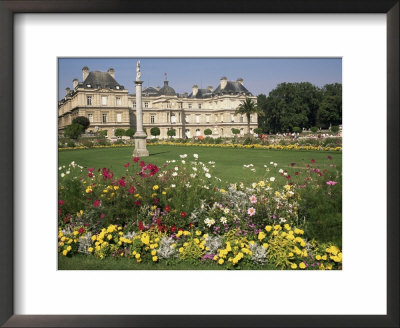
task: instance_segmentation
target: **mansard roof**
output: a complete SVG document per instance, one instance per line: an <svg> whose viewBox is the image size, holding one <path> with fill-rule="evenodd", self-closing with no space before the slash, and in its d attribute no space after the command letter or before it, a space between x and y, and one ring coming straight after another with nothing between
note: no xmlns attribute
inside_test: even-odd
<svg viewBox="0 0 400 328"><path fill-rule="evenodd" d="M220 83L218 86L214 91L214 94L218 95L229 94L245 94L249 96L253 96L252 95L243 85L243 84L237 81L227 81L226 84L225 88L222 89Z"/></svg>
<svg viewBox="0 0 400 328"><path fill-rule="evenodd" d="M160 94L160 93L156 88L149 86L151 87L148 87L142 90L143 97L144 96L159 96Z"/></svg>
<svg viewBox="0 0 400 328"><path fill-rule="evenodd" d="M124 89L124 86L120 85L108 72L95 71L91 71L83 82L78 85L79 87L88 88L114 89Z"/></svg>
<svg viewBox="0 0 400 328"><path fill-rule="evenodd" d="M192 94L194 93L189 93L191 94L187 97L190 98L198 98L196 99L203 98L211 98L213 94L213 91L208 89L198 89L197 94L195 95Z"/></svg>

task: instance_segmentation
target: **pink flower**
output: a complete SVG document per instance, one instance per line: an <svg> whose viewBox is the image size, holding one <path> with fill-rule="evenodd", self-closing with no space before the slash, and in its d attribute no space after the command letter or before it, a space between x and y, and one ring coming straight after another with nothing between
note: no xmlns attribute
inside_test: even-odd
<svg viewBox="0 0 400 328"><path fill-rule="evenodd" d="M139 157L134 157L133 160L136 164L140 159Z"/></svg>
<svg viewBox="0 0 400 328"><path fill-rule="evenodd" d="M100 205L100 201L98 200L96 200L93 204L94 207L99 207Z"/></svg>
<svg viewBox="0 0 400 328"><path fill-rule="evenodd" d="M105 214L103 213L101 213L100 217L102 220L105 216Z"/></svg>
<svg viewBox="0 0 400 328"><path fill-rule="evenodd" d="M333 186L337 184L339 182L331 181L327 181L326 184L329 185Z"/></svg>
<svg viewBox="0 0 400 328"><path fill-rule="evenodd" d="M250 198L250 202L254 204L255 203L257 203L257 199L255 195L252 195Z"/></svg>
<svg viewBox="0 0 400 328"><path fill-rule="evenodd" d="M126 186L125 178L123 178L119 180L118 181L119 186L124 187Z"/></svg>
<svg viewBox="0 0 400 328"><path fill-rule="evenodd" d="M129 167L130 163L128 162L125 164L124 165L125 168Z"/></svg>
<svg viewBox="0 0 400 328"><path fill-rule="evenodd" d="M129 193L132 194L135 192L135 188L134 187L130 187L129 189Z"/></svg>
<svg viewBox="0 0 400 328"><path fill-rule="evenodd" d="M65 204L65 201L63 200L59 200L58 202L59 206L61 206Z"/></svg>
<svg viewBox="0 0 400 328"><path fill-rule="evenodd" d="M248 213L250 217L251 216L255 215L256 211L253 207L252 207L248 209Z"/></svg>

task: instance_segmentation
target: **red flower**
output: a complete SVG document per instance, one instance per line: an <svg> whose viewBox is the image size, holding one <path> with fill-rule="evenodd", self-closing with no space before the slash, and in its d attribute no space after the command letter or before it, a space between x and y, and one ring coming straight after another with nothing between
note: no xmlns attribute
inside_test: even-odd
<svg viewBox="0 0 400 328"><path fill-rule="evenodd" d="M126 186L126 183L124 179L126 178L123 178L119 180L118 181L119 186L124 187Z"/></svg>
<svg viewBox="0 0 400 328"><path fill-rule="evenodd" d="M93 173L88 173L88 177L91 178L93 177Z"/></svg>
<svg viewBox="0 0 400 328"><path fill-rule="evenodd" d="M292 166L293 166L297 163L292 162L291 165Z"/></svg>
<svg viewBox="0 0 400 328"><path fill-rule="evenodd" d="M82 226L78 231L80 233L78 234L83 234L85 230Z"/></svg>
<svg viewBox="0 0 400 328"><path fill-rule="evenodd" d="M180 216L183 218L185 218L187 214L183 211L181 211Z"/></svg>
<svg viewBox="0 0 400 328"><path fill-rule="evenodd" d="M191 230L193 228L193 224L194 223L190 222L189 227Z"/></svg>
<svg viewBox="0 0 400 328"><path fill-rule="evenodd" d="M130 187L128 192L131 194L133 194L135 192L135 188L134 187Z"/></svg>
<svg viewBox="0 0 400 328"><path fill-rule="evenodd" d="M159 217L156 221L157 225L160 225L161 224L161 220Z"/></svg>
<svg viewBox="0 0 400 328"><path fill-rule="evenodd" d="M128 162L125 164L124 165L125 168L129 167L130 163Z"/></svg>
<svg viewBox="0 0 400 328"><path fill-rule="evenodd" d="M315 160L313 159L312 158L311 163L315 163Z"/></svg>
<svg viewBox="0 0 400 328"><path fill-rule="evenodd" d="M63 200L59 200L58 203L59 206L61 206L65 204L65 201Z"/></svg>
<svg viewBox="0 0 400 328"><path fill-rule="evenodd" d="M328 157L328 159L332 160L332 158L329 154Z"/></svg>
<svg viewBox="0 0 400 328"><path fill-rule="evenodd" d="M139 157L134 157L133 160L136 164L140 159Z"/></svg>
<svg viewBox="0 0 400 328"><path fill-rule="evenodd" d="M299 173L300 172L295 172L296 177Z"/></svg>
<svg viewBox="0 0 400 328"><path fill-rule="evenodd" d="M105 214L103 213L101 213L100 217L102 220L105 216Z"/></svg>
<svg viewBox="0 0 400 328"><path fill-rule="evenodd" d="M287 175L286 178L288 180L291 178L290 175Z"/></svg>
<svg viewBox="0 0 400 328"><path fill-rule="evenodd" d="M144 230L144 227L142 221L140 221L138 222L139 230L142 231Z"/></svg>
<svg viewBox="0 0 400 328"><path fill-rule="evenodd" d="M142 201L138 200L133 203L137 206L141 206L141 202Z"/></svg>
<svg viewBox="0 0 400 328"><path fill-rule="evenodd" d="M172 233L176 232L177 229L175 225L171 226L171 232L174 232Z"/></svg>
<svg viewBox="0 0 400 328"><path fill-rule="evenodd" d="M98 200L96 200L93 204L94 207L99 207L100 205L100 201Z"/></svg>
<svg viewBox="0 0 400 328"><path fill-rule="evenodd" d="M88 168L88 172L91 173L94 171L94 168Z"/></svg>
<svg viewBox="0 0 400 328"><path fill-rule="evenodd" d="M167 204L165 207L165 210L167 213L170 212L170 208Z"/></svg>
<svg viewBox="0 0 400 328"><path fill-rule="evenodd" d="M327 169L325 169L324 168L323 173L327 173Z"/></svg>
<svg viewBox="0 0 400 328"><path fill-rule="evenodd" d="M139 165L141 165L139 166L143 168L145 166L145 162L143 161L141 161Z"/></svg>

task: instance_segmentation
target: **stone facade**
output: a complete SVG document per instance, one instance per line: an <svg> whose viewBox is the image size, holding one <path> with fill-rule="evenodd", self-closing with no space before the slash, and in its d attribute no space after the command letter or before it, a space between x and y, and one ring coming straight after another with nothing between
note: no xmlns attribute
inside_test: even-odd
<svg viewBox="0 0 400 328"><path fill-rule="evenodd" d="M256 102L256 98L244 87L243 80L230 81L223 76L216 88L210 87L202 89L194 85L191 93L177 94L166 79L162 88L146 87L142 92L143 126L149 138L151 138L150 131L151 127L159 127L161 133L159 138L167 138L167 131L173 128L176 132L176 138L204 136L204 129L211 129L213 137L229 137L233 136L231 129L235 128L240 130L242 135L247 133L247 121L246 116L233 114L237 108L248 96ZM114 70L110 69L106 72L91 72L85 66L82 71L83 77L83 83L74 79L72 90L67 88L66 95L59 103L58 111L59 119L59 133L62 134L65 126L71 124L73 118L77 116L87 116L91 123L86 133L96 132L100 130L108 130L108 136L112 137L115 129L120 128L126 129L130 127L136 129L136 94L129 94L126 89L115 80ZM258 127L257 114L252 114L250 122L251 130Z"/></svg>

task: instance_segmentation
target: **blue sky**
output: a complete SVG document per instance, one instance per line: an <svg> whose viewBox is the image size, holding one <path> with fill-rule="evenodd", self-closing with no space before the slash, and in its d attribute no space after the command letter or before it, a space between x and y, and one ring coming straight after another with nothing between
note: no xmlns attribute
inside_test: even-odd
<svg viewBox="0 0 400 328"><path fill-rule="evenodd" d="M145 87L150 86L162 86L165 78L164 73L167 73L169 84L177 93L191 92L191 88L196 83L201 89L210 86L217 87L220 77L225 76L230 80L236 81L239 77L243 78L245 87L255 95L262 94L267 94L281 82L309 82L320 87L329 83L342 83L342 58L140 58L141 62L142 79ZM82 79L82 67L88 66L91 71L106 71L111 67L115 69L115 80L134 94L134 81L136 77L136 62L138 58L59 58L59 70L58 99L64 98L66 86L72 88L72 80L77 77L80 83Z"/></svg>

